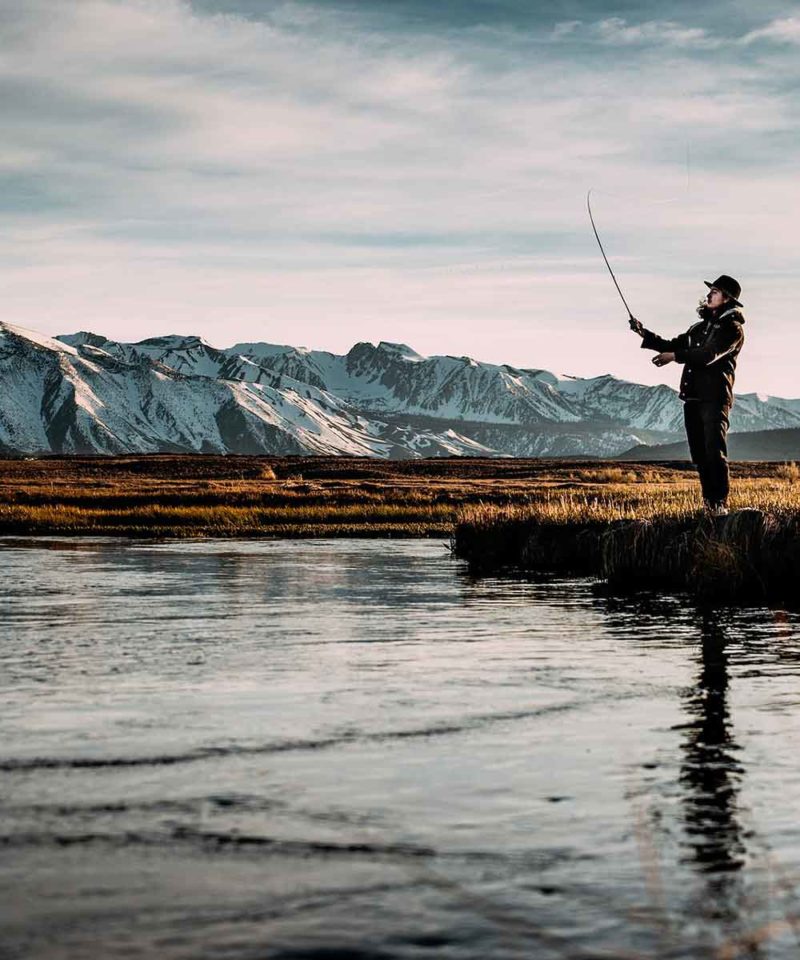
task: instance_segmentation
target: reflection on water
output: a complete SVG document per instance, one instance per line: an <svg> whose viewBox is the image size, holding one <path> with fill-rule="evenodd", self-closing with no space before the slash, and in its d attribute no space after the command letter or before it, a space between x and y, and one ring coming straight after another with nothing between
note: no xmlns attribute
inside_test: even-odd
<svg viewBox="0 0 800 960"><path fill-rule="evenodd" d="M683 761L681 767L681 783L685 786L684 811L687 834L697 868L703 872L714 873L740 870L744 864L745 847L736 809L739 790L739 783L744 771L737 758L740 749L734 739L727 699L729 682L725 630L713 612L701 614L699 655L700 665L696 685L689 689L685 699L686 711L690 718L683 747Z"/></svg>
<svg viewBox="0 0 800 960"><path fill-rule="evenodd" d="M764 610L700 612L674 597L607 599L584 580L471 580L437 543L413 541L219 542L157 545L82 541L80 550L51 550L6 540L0 657L4 864L0 871L4 955L12 957L500 957L795 957L795 872L800 864L798 744L800 641L799 617Z"/></svg>
<svg viewBox="0 0 800 960"><path fill-rule="evenodd" d="M682 747L683 755L680 778L684 791L682 799L686 834L694 868L705 877L705 888L694 908L695 914L721 923L730 931L736 930L740 939L748 924L747 890L740 874L745 865L747 851L738 806L744 768L738 759L740 748L734 738L728 702L729 679L726 630L715 613L705 612L700 615L699 669L696 683L685 695L686 712L690 718ZM751 945L748 954L755 957L757 948Z"/></svg>

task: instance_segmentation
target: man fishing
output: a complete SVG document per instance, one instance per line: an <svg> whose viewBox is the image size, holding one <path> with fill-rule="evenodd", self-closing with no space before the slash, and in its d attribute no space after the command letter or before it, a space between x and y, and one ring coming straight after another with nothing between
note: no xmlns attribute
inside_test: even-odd
<svg viewBox="0 0 800 960"><path fill-rule="evenodd" d="M712 283L704 281L710 291L697 309L700 320L686 332L669 341L645 329L641 322L631 315L629 321L631 329L642 338L641 348L659 351L652 361L658 367L675 362L683 365L680 387L680 397L684 402L684 420L691 458L697 466L706 509L711 515L720 516L728 513L729 475L727 456L727 436L737 358L744 342L742 304L739 300L741 285L730 276L722 275Z"/></svg>

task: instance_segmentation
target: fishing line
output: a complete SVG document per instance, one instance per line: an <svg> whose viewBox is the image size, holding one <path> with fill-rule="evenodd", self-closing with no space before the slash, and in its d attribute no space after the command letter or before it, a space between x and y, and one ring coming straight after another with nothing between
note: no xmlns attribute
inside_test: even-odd
<svg viewBox="0 0 800 960"><path fill-rule="evenodd" d="M630 322L636 319L631 311L618 283L607 257L598 233L593 216L592 212L590 199L592 190L590 189L587 194L587 207L590 220L595 237L606 265L616 288L628 314Z"/></svg>

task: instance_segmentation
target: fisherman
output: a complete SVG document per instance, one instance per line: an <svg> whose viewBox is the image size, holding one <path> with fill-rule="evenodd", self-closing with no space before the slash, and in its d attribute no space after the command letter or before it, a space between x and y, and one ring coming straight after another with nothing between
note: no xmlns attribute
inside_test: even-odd
<svg viewBox="0 0 800 960"><path fill-rule="evenodd" d="M734 399L733 390L736 362L744 340L743 325L745 321L740 300L741 285L730 276L722 275L712 283L704 281L709 291L696 310L701 320L673 340L667 340L647 330L637 318L630 316L630 328L642 338L641 348L659 351L652 361L658 367L674 362L684 365L680 385L680 397L684 402L684 420L691 458L697 466L706 510L713 516L728 514L729 475L726 438L729 425L729 413Z"/></svg>

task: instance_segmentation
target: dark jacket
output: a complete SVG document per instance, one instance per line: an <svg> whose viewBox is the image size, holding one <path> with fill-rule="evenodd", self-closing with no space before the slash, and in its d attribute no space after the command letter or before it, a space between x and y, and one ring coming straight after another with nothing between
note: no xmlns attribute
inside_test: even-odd
<svg viewBox="0 0 800 960"><path fill-rule="evenodd" d="M718 313L702 306L698 311L701 319L686 332L671 340L664 339L645 329L641 344L642 348L663 352L674 352L676 361L684 365L680 386L680 397L684 400L694 399L716 402L730 406L733 402L733 389L737 357L744 342L743 326L745 319L741 309L735 306L722 305Z"/></svg>

